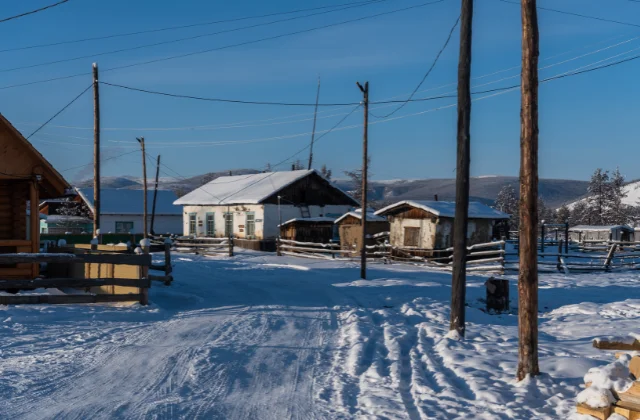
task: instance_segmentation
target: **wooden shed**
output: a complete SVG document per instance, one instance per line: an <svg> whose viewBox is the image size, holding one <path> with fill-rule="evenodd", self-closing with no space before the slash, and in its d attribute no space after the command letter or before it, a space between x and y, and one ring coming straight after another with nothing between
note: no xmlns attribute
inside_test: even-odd
<svg viewBox="0 0 640 420"><path fill-rule="evenodd" d="M434 201L404 200L379 210L375 214L381 216L386 216L390 224L390 243L393 247L429 250L439 250L446 249L452 246L453 229L453 222L455 214L455 202ZM471 202L469 206L468 235L467 245L491 242L493 235L493 227L497 221L508 219L509 215L477 202Z"/></svg>
<svg viewBox="0 0 640 420"><path fill-rule="evenodd" d="M70 186L67 182L37 150L33 147L31 143L0 114L0 253L39 253L40 239L39 200L62 196ZM0 265L0 279L22 279L35 278L38 274L38 264L14 264L10 265Z"/></svg>
<svg viewBox="0 0 640 420"><path fill-rule="evenodd" d="M292 240L300 242L329 243L334 237L334 225L335 219L330 217L315 217L311 218L297 218L291 219L283 223L280 227L280 235L281 239Z"/></svg>
<svg viewBox="0 0 640 420"><path fill-rule="evenodd" d="M340 246L342 250L346 250L361 251L362 229L361 225L362 213L360 209L346 213L335 221L335 224L338 228L338 232L340 240ZM390 225L385 216L376 215L372 210L367 213L367 224L366 228L367 238L366 245L369 246L376 244L375 235L385 232L389 232Z"/></svg>

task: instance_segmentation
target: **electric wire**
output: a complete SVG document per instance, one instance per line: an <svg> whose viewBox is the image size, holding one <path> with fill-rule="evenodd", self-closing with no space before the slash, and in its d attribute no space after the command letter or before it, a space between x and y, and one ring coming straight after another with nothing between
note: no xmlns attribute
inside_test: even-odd
<svg viewBox="0 0 640 420"><path fill-rule="evenodd" d="M0 19L0 23L16 19L33 14L52 8L60 5L69 1L70 0L61 0L56 3L52 4L33 10L9 17Z"/></svg>
<svg viewBox="0 0 640 420"><path fill-rule="evenodd" d="M28 136L25 138L29 139L31 137L43 128L50 122L69 107L93 86L93 84L91 84L86 88L79 94L56 113L44 123L41 125L34 131Z"/></svg>

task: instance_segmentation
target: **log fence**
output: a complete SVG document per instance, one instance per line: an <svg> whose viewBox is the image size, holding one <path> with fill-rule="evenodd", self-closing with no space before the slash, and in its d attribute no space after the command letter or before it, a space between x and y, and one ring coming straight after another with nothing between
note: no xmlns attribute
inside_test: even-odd
<svg viewBox="0 0 640 420"><path fill-rule="evenodd" d="M190 237L177 237L173 242L174 248L173 246L174 251L182 253L191 253L205 255L215 255L226 254L230 256L234 256L234 241L233 237L229 238Z"/></svg>

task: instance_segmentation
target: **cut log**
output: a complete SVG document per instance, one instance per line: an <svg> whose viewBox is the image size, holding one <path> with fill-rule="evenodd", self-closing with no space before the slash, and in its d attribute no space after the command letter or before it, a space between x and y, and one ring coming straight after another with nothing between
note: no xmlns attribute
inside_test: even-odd
<svg viewBox="0 0 640 420"><path fill-rule="evenodd" d="M580 402L577 406L576 410L578 414L589 415L601 420L607 420L609 416L610 416L612 412L612 406L601 408L592 408L585 404L580 404Z"/></svg>
<svg viewBox="0 0 640 420"><path fill-rule="evenodd" d="M593 340L593 347L604 350L640 350L640 343L638 340L631 337L608 337L606 338L597 338Z"/></svg>
<svg viewBox="0 0 640 420"><path fill-rule="evenodd" d="M634 382L630 388L624 392L617 392L617 398L621 401L631 403L640 406L640 382Z"/></svg>

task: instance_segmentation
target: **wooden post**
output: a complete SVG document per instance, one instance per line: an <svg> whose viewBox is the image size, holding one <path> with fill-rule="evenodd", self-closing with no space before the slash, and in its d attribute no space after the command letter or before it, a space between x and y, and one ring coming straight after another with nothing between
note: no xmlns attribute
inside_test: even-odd
<svg viewBox="0 0 640 420"><path fill-rule="evenodd" d="M277 256L282 256L281 247L281 237L279 234L277 238L276 237L277 252Z"/></svg>
<svg viewBox="0 0 640 420"><path fill-rule="evenodd" d="M605 268L607 271L609 270L611 265L612 259L614 255L618 244L617 243L613 243L607 255L605 263Z"/></svg>
<svg viewBox="0 0 640 420"><path fill-rule="evenodd" d="M157 164L155 180L154 193L152 207L151 223L150 228L150 233L155 236L154 227L155 213L158 188L159 179L160 161L160 155L158 155L157 158Z"/></svg>
<svg viewBox="0 0 640 420"><path fill-rule="evenodd" d="M148 305L149 301L148 293L149 293L148 288L140 288L140 305ZM149 279L149 266L141 266L141 278ZM145 245L141 247L144 254L149 254L149 246Z"/></svg>
<svg viewBox="0 0 640 420"><path fill-rule="evenodd" d="M316 125L318 105L320 89L320 78L318 77L317 93L315 106L314 113L313 126L310 147L310 152L308 166L308 170L312 170L313 153L313 149L315 137Z"/></svg>
<svg viewBox="0 0 640 420"><path fill-rule="evenodd" d="M506 259L506 237L502 236L501 240L500 249L503 252L501 253L502 259L501 263L502 269L502 273L503 275L505 271Z"/></svg>
<svg viewBox="0 0 640 420"><path fill-rule="evenodd" d="M368 169L368 115L369 93L369 83L366 81L364 87L357 82L357 85L363 94L364 118L363 149L362 182L361 215L362 240L361 261L361 278L366 280L366 247L364 246L366 242L367 211Z"/></svg>
<svg viewBox="0 0 640 420"><path fill-rule="evenodd" d="M569 250L569 224L567 221L565 224L565 254L568 254Z"/></svg>
<svg viewBox="0 0 640 420"><path fill-rule="evenodd" d="M35 180L29 184L30 215L30 230L31 252L35 253L39 253L39 211L38 186ZM39 263L32 264L32 278L36 278L39 274Z"/></svg>
<svg viewBox="0 0 640 420"><path fill-rule="evenodd" d="M164 243L165 265L165 275L166 279L165 284L169 285L173 279L172 278L172 273L171 252L171 248L172 244L171 240L167 238Z"/></svg>
<svg viewBox="0 0 640 420"><path fill-rule="evenodd" d="M93 63L93 81L94 103L94 175L93 220L93 237L97 236L97 232L100 227L101 197L100 162L100 113L99 90L98 67L97 63Z"/></svg>
<svg viewBox="0 0 640 420"><path fill-rule="evenodd" d="M557 268L559 272L562 271L562 258L563 240L561 239L559 239L558 244L558 251L557 264Z"/></svg>
<svg viewBox="0 0 640 420"><path fill-rule="evenodd" d="M450 330L456 330L462 338L465 334L466 266L469 197L470 155L470 128L471 106L470 78L471 74L472 23L473 11L473 0L462 0L460 19L460 44L458 70L457 134L456 186L455 215L453 231L452 287L450 322Z"/></svg>
<svg viewBox="0 0 640 420"><path fill-rule="evenodd" d="M233 236L230 236L229 239L229 248L228 253L229 257L233 257L234 255L234 243Z"/></svg>
<svg viewBox="0 0 640 420"><path fill-rule="evenodd" d="M544 245L545 231L545 227L544 222L541 226L541 235L540 252L543 253L544 253Z"/></svg>
<svg viewBox="0 0 640 420"><path fill-rule="evenodd" d="M536 0L521 0L522 38L521 103L521 156L520 179L520 223L521 237L519 253L520 265L518 286L519 292L519 307L518 311L519 327L519 362L517 372L517 379L522 380L528 375L535 376L540 373L538 359L538 281L537 258L538 196L538 75L539 40L537 17Z"/></svg>
<svg viewBox="0 0 640 420"><path fill-rule="evenodd" d="M141 146L142 154L143 183L143 237L145 240L148 236L147 223L148 219L147 214L148 214L147 207L147 187L146 164L146 156L144 136L137 139Z"/></svg>

